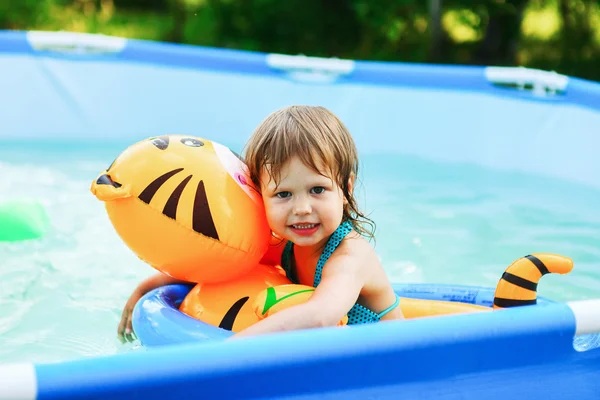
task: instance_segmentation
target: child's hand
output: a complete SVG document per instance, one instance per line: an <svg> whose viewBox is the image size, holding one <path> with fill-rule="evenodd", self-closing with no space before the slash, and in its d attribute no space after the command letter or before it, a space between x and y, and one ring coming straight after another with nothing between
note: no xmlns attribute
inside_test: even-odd
<svg viewBox="0 0 600 400"><path fill-rule="evenodd" d="M118 328L118 337L121 342L122 343L135 341L135 335L133 331L132 324L132 313L134 308L139 299L144 295L138 286L129 298L123 310L120 322Z"/></svg>
<svg viewBox="0 0 600 400"><path fill-rule="evenodd" d="M188 283L188 282L174 278L160 272L147 278L140 283L129 298L123 310L120 322L118 328L118 338L122 343L134 341L136 338L132 326L132 312L137 302L148 292L159 287L166 285L181 283Z"/></svg>

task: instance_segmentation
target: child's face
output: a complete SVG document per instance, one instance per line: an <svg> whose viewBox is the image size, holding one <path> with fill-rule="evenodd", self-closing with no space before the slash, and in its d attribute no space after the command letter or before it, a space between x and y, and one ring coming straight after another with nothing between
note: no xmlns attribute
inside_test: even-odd
<svg viewBox="0 0 600 400"><path fill-rule="evenodd" d="M307 166L297 157L293 157L285 164L281 170L279 186L270 177L267 170L263 170L261 176L261 190L269 225L273 232L277 235L291 241L298 246L322 246L337 228L341 222L343 214L344 198L342 190L330 176L322 176Z"/></svg>

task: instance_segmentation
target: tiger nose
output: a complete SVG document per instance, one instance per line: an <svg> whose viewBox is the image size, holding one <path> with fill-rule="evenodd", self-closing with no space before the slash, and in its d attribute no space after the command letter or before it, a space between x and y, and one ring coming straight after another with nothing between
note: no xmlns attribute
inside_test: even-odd
<svg viewBox="0 0 600 400"><path fill-rule="evenodd" d="M105 174L104 174L100 176L99 176L96 182L97 185L109 185L118 188L122 186L121 184L117 182L112 180L112 179L109 175Z"/></svg>

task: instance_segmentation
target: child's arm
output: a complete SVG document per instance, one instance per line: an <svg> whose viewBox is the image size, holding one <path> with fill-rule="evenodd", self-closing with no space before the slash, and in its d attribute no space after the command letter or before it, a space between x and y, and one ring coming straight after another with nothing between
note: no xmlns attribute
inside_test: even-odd
<svg viewBox="0 0 600 400"><path fill-rule="evenodd" d="M330 258L323 269L321 281L311 298L305 303L282 310L235 334L233 338L276 332L331 326L335 326L354 305L365 282L364 270L361 266L362 258L345 254L340 254Z"/></svg>
<svg viewBox="0 0 600 400"><path fill-rule="evenodd" d="M133 340L132 315L133 309L140 298L150 291L159 287L172 284L185 283L189 282L181 280L172 277L160 272L158 272L139 283L129 298L123 310L120 322L118 326L118 338L122 343Z"/></svg>

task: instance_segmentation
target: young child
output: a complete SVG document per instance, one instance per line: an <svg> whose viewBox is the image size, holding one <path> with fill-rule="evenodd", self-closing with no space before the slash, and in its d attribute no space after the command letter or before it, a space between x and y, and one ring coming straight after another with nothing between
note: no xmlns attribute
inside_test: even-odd
<svg viewBox="0 0 600 400"><path fill-rule="evenodd" d="M276 260L281 253L281 263L291 281L315 287L315 291L308 302L278 312L238 333L234 337L336 325L348 313L348 325L403 318L399 301L373 248L363 236L372 237L374 224L359 211L352 191L358 171L357 149L350 134L342 122L331 112L323 107L305 106L292 106L274 112L260 124L246 146L245 159L252 181L261 192L269 225L274 235L282 239L281 244L271 249L266 257Z"/></svg>
<svg viewBox="0 0 600 400"><path fill-rule="evenodd" d="M344 315L348 314L348 325L403 318L397 297L371 245L363 236L372 238L374 224L359 211L353 192L358 166L357 149L350 134L342 122L331 112L323 107L307 106L292 106L273 112L259 125L246 146L245 159L252 180L261 193L266 211L267 219L274 236L281 239L278 245L272 246L262 261L282 264L289 279L293 282L317 287L308 302L280 311L236 334L233 338L279 331L294 330L337 325ZM117 332L122 341L132 339L131 314L136 303L145 293L159 286L182 282L159 272L140 283L126 304Z"/></svg>

